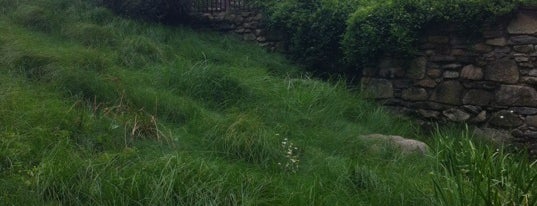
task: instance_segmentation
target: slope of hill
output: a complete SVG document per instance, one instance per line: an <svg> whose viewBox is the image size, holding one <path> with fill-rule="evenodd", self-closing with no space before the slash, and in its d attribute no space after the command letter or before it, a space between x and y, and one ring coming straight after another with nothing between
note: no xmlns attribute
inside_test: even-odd
<svg viewBox="0 0 537 206"><path fill-rule="evenodd" d="M108 10L83 0L0 0L0 114L0 201L9 205L271 205L415 205L483 203L491 202L535 204L535 166L524 159L516 159L485 145L477 149L472 141L463 138L461 142L446 137L461 136L456 128L435 134L437 140L428 140L435 150L427 157L402 155L389 147L372 148L357 138L361 134L377 133L394 134L424 139L409 120L396 117L361 99L357 93L347 90L342 83L316 81L277 54L272 54L228 36L129 20L117 17ZM498 189L482 180L500 180ZM509 169L514 174L506 174L503 169ZM488 175L476 176L486 170Z"/></svg>

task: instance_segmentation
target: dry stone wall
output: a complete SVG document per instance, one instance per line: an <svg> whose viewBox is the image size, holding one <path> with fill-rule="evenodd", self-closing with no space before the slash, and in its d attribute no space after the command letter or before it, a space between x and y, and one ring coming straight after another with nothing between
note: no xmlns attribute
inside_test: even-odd
<svg viewBox="0 0 537 206"><path fill-rule="evenodd" d="M253 9L246 11L232 11L199 13L193 14L197 20L196 25L200 25L204 27L226 33L234 33L240 36L243 40L247 41L254 42L270 51L285 51L284 45L282 39L281 32L267 30L263 20L263 14Z"/></svg>
<svg viewBox="0 0 537 206"><path fill-rule="evenodd" d="M438 121L448 121L469 123L486 128L495 128L508 131L513 141L529 146L533 153L537 153L537 13L537 9L528 8L519 10L513 17L501 19L491 25L485 25L481 36L472 39L450 26L440 29L435 27L422 38L419 52L415 59L409 64L395 58L386 57L374 68L363 69L362 88L370 93L372 97L397 110L417 115L422 118Z"/></svg>

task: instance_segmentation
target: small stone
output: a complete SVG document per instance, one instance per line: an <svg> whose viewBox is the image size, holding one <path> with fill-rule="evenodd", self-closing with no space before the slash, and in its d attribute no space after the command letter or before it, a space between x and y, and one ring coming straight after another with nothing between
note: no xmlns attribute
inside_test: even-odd
<svg viewBox="0 0 537 206"><path fill-rule="evenodd" d="M528 62L529 61L529 57L521 56L517 56L516 58L515 56L515 61L518 62Z"/></svg>
<svg viewBox="0 0 537 206"><path fill-rule="evenodd" d="M456 56L463 56L467 53L463 50L461 49L452 49L451 54L451 55Z"/></svg>
<svg viewBox="0 0 537 206"><path fill-rule="evenodd" d="M422 88L411 88L403 90L402 95L402 99L412 101L421 101L426 100L428 99L428 95L426 90Z"/></svg>
<svg viewBox="0 0 537 206"><path fill-rule="evenodd" d="M476 114L482 111L482 108L480 106L470 105L464 105L462 108L467 112L469 112L471 114Z"/></svg>
<svg viewBox="0 0 537 206"><path fill-rule="evenodd" d="M480 113L470 120L470 122L475 123L481 123L486 121L487 119L487 111L484 110L480 112Z"/></svg>
<svg viewBox="0 0 537 206"><path fill-rule="evenodd" d="M533 44L537 44L537 37L525 35L520 35L522 36L515 36L510 38L509 44L514 45L522 45Z"/></svg>
<svg viewBox="0 0 537 206"><path fill-rule="evenodd" d="M507 45L507 40L505 38L501 37L501 38L488 39L486 42L486 44L494 46L503 46Z"/></svg>
<svg viewBox="0 0 537 206"><path fill-rule="evenodd" d="M531 76L537 76L537 69L533 69L529 71L528 75Z"/></svg>
<svg viewBox="0 0 537 206"><path fill-rule="evenodd" d="M534 51L534 46L532 45L515 45L514 47L513 45L513 50L517 52L526 53L530 53Z"/></svg>
<svg viewBox="0 0 537 206"><path fill-rule="evenodd" d="M493 62L487 69L485 75L485 79L488 80L509 83L514 84L512 83L517 83L519 79L519 72L518 67L515 61L508 59L503 59Z"/></svg>
<svg viewBox="0 0 537 206"><path fill-rule="evenodd" d="M463 122L469 119L470 117L470 115L462 110L453 108L453 109L446 110L441 113L450 120L456 122Z"/></svg>
<svg viewBox="0 0 537 206"><path fill-rule="evenodd" d="M468 65L464 67L463 68L461 72L461 77L462 79L477 80L481 80L483 77L483 70L480 68L473 65Z"/></svg>
<svg viewBox="0 0 537 206"><path fill-rule="evenodd" d="M440 113L440 112L432 110L417 109L419 110L417 111L419 115L420 115L424 118L433 119L437 119L439 117Z"/></svg>
<svg viewBox="0 0 537 206"><path fill-rule="evenodd" d="M441 77L443 73L441 69L430 68L432 69L428 69L426 73L427 73L428 76L432 78L436 78Z"/></svg>
<svg viewBox="0 0 537 206"><path fill-rule="evenodd" d="M437 102L455 105L460 105L461 103L461 99L462 93L464 89L460 82L456 81L445 81L440 84L435 90L431 97L431 100Z"/></svg>
<svg viewBox="0 0 537 206"><path fill-rule="evenodd" d="M537 33L537 18L535 14L530 12L519 12L518 11L517 16L514 20L510 22L507 29L510 34L533 34Z"/></svg>
<svg viewBox="0 0 537 206"><path fill-rule="evenodd" d="M261 43L266 41L266 38L262 36L258 37L255 39L259 42L261 42Z"/></svg>
<svg viewBox="0 0 537 206"><path fill-rule="evenodd" d="M443 77L447 79L454 79L459 78L459 72L453 71L446 71L443 73Z"/></svg>
<svg viewBox="0 0 537 206"><path fill-rule="evenodd" d="M499 87L499 83L495 82L485 81L464 81L463 84L465 88L481 89L490 90L494 90Z"/></svg>
<svg viewBox="0 0 537 206"><path fill-rule="evenodd" d="M493 114L489 121L492 125L500 127L513 128L520 126L524 123L522 119L516 114L514 112L503 110Z"/></svg>
<svg viewBox="0 0 537 206"><path fill-rule="evenodd" d="M490 104L490 103L494 98L493 94L494 93L483 90L476 89L472 89L467 91L463 98L463 104L486 106Z"/></svg>
<svg viewBox="0 0 537 206"><path fill-rule="evenodd" d="M473 46L473 50L480 53L486 53L492 51L493 49L492 47L488 45L483 43L478 43L480 44L476 44Z"/></svg>
<svg viewBox="0 0 537 206"><path fill-rule="evenodd" d="M428 101L424 102L415 102L410 105L415 108L419 108L431 110L444 110L449 108L451 106L446 106L446 105L434 102Z"/></svg>
<svg viewBox="0 0 537 206"><path fill-rule="evenodd" d="M418 86L426 88L432 88L436 87L437 84L436 81L429 79L423 79L425 80L421 80L415 83L415 86Z"/></svg>
<svg viewBox="0 0 537 206"><path fill-rule="evenodd" d="M255 31L255 35L258 36L263 36L265 33L265 31L261 29L256 29Z"/></svg>
<svg viewBox="0 0 537 206"><path fill-rule="evenodd" d="M521 80L521 82L529 85L537 85L537 77L522 77Z"/></svg>
<svg viewBox="0 0 537 206"><path fill-rule="evenodd" d="M452 63L454 64L449 64L442 66L442 69L454 70L458 69L462 67L462 65L460 64Z"/></svg>
<svg viewBox="0 0 537 206"><path fill-rule="evenodd" d="M537 127L537 116L533 115L535 116L527 116L526 119L526 124L529 126L533 127Z"/></svg>
<svg viewBox="0 0 537 206"><path fill-rule="evenodd" d="M537 106L537 91L531 87L514 85L502 85L496 94L496 103L500 105L511 106L530 106L532 107Z"/></svg>
<svg viewBox="0 0 537 206"><path fill-rule="evenodd" d="M525 115L533 115L537 114L537 108L527 107L513 107L515 108L510 108L509 110L514 112L518 114Z"/></svg>
<svg viewBox="0 0 537 206"><path fill-rule="evenodd" d="M528 62L519 62L518 65L523 68L533 68L536 66L532 63Z"/></svg>

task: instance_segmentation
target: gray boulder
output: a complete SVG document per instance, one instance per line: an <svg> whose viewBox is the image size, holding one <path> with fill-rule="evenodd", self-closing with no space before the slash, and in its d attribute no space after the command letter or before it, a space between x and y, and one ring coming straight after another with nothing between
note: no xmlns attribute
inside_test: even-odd
<svg viewBox="0 0 537 206"><path fill-rule="evenodd" d="M404 137L392 135L374 134L365 135L359 136L359 138L367 142L373 142L373 147L375 142L381 142L389 144L395 148L403 154L417 154L424 155L428 153L429 147L423 142L417 140L404 138Z"/></svg>

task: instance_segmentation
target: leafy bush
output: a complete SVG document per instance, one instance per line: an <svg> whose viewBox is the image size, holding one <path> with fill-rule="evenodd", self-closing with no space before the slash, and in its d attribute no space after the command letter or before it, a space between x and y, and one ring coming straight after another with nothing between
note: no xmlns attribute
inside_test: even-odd
<svg viewBox="0 0 537 206"><path fill-rule="evenodd" d="M478 32L481 24L486 21L512 12L523 2L531 2L535 0L462 0L444 1L422 0L394 0L381 2L368 0L347 0L343 1L325 0L292 0L278 1L274 0L262 2L270 26L285 31L289 54L294 59L318 72L351 72L355 68L361 68L369 64L375 64L381 55L396 55L404 58L412 55L416 47L416 41L423 30L428 25L452 23L456 25L461 25L464 31Z"/></svg>
<svg viewBox="0 0 537 206"><path fill-rule="evenodd" d="M116 12L131 17L170 23L186 22L188 19L188 15L190 11L191 5L191 0L102 0L102 4L110 8Z"/></svg>
<svg viewBox="0 0 537 206"><path fill-rule="evenodd" d="M353 10L355 1L315 0L290 0L281 2L271 1L264 3L266 13L269 18L269 25L274 28L285 31L289 54L295 60L319 72L340 71L343 65L340 58L343 54L340 43L341 39L346 27L345 21Z"/></svg>
<svg viewBox="0 0 537 206"><path fill-rule="evenodd" d="M517 8L519 2L516 0L491 0L487 1L483 0L469 1L464 0L446 1L414 0L395 0L388 4L376 5L356 10L348 20L348 25L343 42L345 54L346 62L355 67L376 63L379 58L383 55L395 55L403 57L411 56L415 50L415 45L417 40L423 29L428 25L451 23L461 26L461 30L473 32L479 32L479 26L487 20L491 20L499 16L505 15Z"/></svg>

